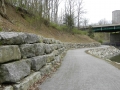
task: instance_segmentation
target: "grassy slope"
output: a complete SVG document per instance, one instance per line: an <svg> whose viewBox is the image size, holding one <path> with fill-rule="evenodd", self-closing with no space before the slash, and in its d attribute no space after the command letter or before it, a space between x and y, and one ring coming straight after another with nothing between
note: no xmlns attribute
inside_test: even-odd
<svg viewBox="0 0 120 90"><path fill-rule="evenodd" d="M6 5L7 9L7 15L9 18L13 23L11 23L7 20L3 18L0 16L0 28L2 28L4 32L5 31L13 31L22 32L20 31L25 32L34 33L40 35L45 36L43 37L54 38L64 42L70 42L79 43L83 43L96 42L87 36L85 35L73 35L73 34L62 31L59 31L54 29L50 27L47 27L44 25L43 24L39 30L37 29L36 28L36 27L30 25L21 15L22 12L20 12L16 11L16 9L9 5Z"/></svg>

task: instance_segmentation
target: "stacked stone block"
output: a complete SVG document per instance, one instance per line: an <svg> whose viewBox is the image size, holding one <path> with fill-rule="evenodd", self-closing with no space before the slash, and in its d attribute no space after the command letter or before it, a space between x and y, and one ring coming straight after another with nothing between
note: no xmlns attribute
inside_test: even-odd
<svg viewBox="0 0 120 90"><path fill-rule="evenodd" d="M85 44L79 44L67 43L63 43L59 41L52 38L44 38L44 37L29 33L17 32L1 32L0 35L0 90L27 90L31 86L38 81L43 77L48 74L51 73L55 65L59 65L62 59L65 54L66 50L73 48L93 47L95 47L101 45L97 43ZM5 84L9 84L11 86L3 87L1 86Z"/></svg>

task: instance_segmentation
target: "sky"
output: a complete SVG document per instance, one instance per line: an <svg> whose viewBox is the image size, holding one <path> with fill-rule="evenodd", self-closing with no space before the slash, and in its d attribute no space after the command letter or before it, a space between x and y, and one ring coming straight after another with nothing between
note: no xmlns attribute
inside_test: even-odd
<svg viewBox="0 0 120 90"><path fill-rule="evenodd" d="M104 19L108 21L112 21L112 11L116 10L120 10L120 0L83 0L84 4L83 2L83 8L87 11L86 15L83 16L89 20L89 23L97 23L102 19Z"/></svg>
<svg viewBox="0 0 120 90"><path fill-rule="evenodd" d="M120 10L120 0L83 0L83 7L86 12L87 12L84 16L84 18L88 19L89 23L90 24L94 24L99 22L99 21L104 19L110 22L112 21L112 11L116 10ZM63 8L65 7L63 5L62 2L60 6Z"/></svg>

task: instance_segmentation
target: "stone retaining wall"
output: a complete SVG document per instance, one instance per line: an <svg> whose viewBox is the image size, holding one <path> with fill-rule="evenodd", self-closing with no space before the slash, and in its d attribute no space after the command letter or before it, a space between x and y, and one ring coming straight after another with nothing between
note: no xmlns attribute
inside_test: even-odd
<svg viewBox="0 0 120 90"><path fill-rule="evenodd" d="M99 48L95 49L91 49L87 51L88 53L97 57L105 59L108 59L115 56L120 54L120 50L112 46L111 47Z"/></svg>
<svg viewBox="0 0 120 90"><path fill-rule="evenodd" d="M0 35L0 90L26 90L35 83L39 81L43 77L50 73L55 69L56 65L58 65L59 66L63 57L68 49L75 48L95 47L100 46L100 44L98 43L85 44L81 44L63 43L61 42L52 38L45 38L41 36L38 36L34 34L18 32L1 32ZM6 85L6 84L10 86L3 87Z"/></svg>

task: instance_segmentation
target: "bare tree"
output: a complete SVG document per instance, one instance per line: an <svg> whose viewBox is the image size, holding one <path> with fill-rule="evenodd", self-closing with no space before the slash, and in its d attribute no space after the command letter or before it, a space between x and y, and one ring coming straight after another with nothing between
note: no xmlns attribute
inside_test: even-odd
<svg viewBox="0 0 120 90"><path fill-rule="evenodd" d="M44 0L43 3L43 16L44 18L49 20L50 18L50 0Z"/></svg>
<svg viewBox="0 0 120 90"><path fill-rule="evenodd" d="M54 22L57 23L58 23L58 19L57 21L58 15L58 9L60 2L59 4L59 0L55 0L54 5Z"/></svg>
<svg viewBox="0 0 120 90"><path fill-rule="evenodd" d="M66 0L65 5L65 10L64 21L67 27L68 27L68 31L71 31L73 29L75 22L74 24L75 20L74 18L75 18L74 12L75 14L75 0Z"/></svg>
<svg viewBox="0 0 120 90"><path fill-rule="evenodd" d="M55 23L58 24L58 10L60 2L60 0L51 0L50 5L50 21Z"/></svg>
<svg viewBox="0 0 120 90"><path fill-rule="evenodd" d="M8 21L12 23L10 19L8 17L6 13L6 1L4 0L0 0L0 15L4 18L8 20Z"/></svg>
<svg viewBox="0 0 120 90"><path fill-rule="evenodd" d="M0 14L4 16L5 14L6 16L6 10L5 1L4 0L0 0Z"/></svg>
<svg viewBox="0 0 120 90"><path fill-rule="evenodd" d="M68 15L73 15L75 11L75 0L66 0L65 7L65 13L70 14Z"/></svg>
<svg viewBox="0 0 120 90"><path fill-rule="evenodd" d="M82 24L83 24L83 28L86 29L88 25L88 21L89 22L87 18L84 18Z"/></svg>
<svg viewBox="0 0 120 90"><path fill-rule="evenodd" d="M83 10L83 0L79 0L77 4L77 24L78 30L80 28L80 24L82 19L82 15L86 12Z"/></svg>
<svg viewBox="0 0 120 90"><path fill-rule="evenodd" d="M80 25L82 21L83 14L86 13L84 9L83 8L83 0L66 0L65 7L65 15L73 16L71 18L75 19L71 21L74 21L74 25L77 25L78 29L80 28ZM87 23L87 22L86 21L86 23Z"/></svg>
<svg viewBox="0 0 120 90"><path fill-rule="evenodd" d="M98 23L98 25L104 25L111 24L111 22L106 20L105 18L103 19L101 19Z"/></svg>

